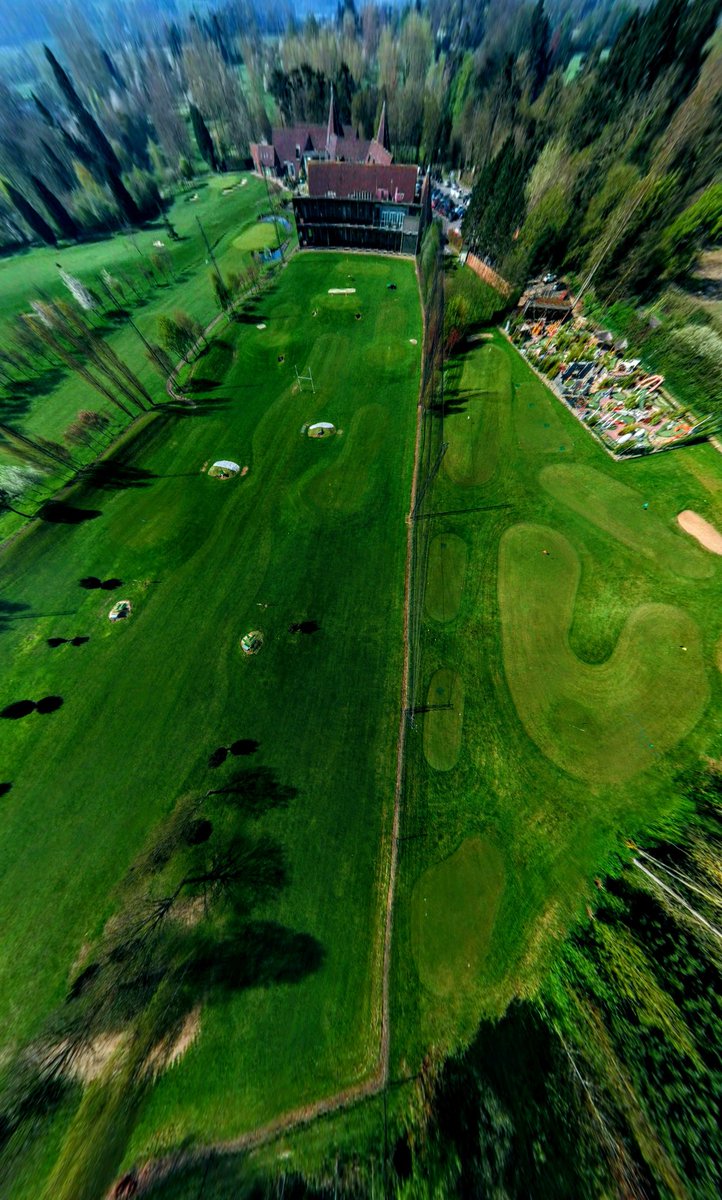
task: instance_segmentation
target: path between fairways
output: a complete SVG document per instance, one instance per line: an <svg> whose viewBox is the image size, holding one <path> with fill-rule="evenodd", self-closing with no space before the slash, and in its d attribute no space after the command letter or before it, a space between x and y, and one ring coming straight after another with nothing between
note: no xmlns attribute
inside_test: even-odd
<svg viewBox="0 0 722 1200"><path fill-rule="evenodd" d="M411 571L414 527L412 516L416 502L423 413L420 377L410 503L406 519L407 533L403 619L403 636L404 642L398 746L383 942L379 1058L374 1072L364 1081L341 1090L333 1095L283 1114L265 1125L235 1137L151 1160L131 1174L137 1189L133 1195L141 1196L180 1170L207 1162L217 1156L251 1150L293 1130L300 1129L320 1117L341 1111L382 1091L388 1083L390 1052L390 1016L389 987L393 925L393 911L398 858L398 840L406 735L410 655L409 632L411 589ZM423 326L422 347L426 341L426 326L418 267L416 263L417 281ZM168 379L169 394L173 396L172 379L185 360L181 360ZM208 334L226 314L221 312L204 331ZM107 1195L107 1200L113 1200L117 1180Z"/></svg>

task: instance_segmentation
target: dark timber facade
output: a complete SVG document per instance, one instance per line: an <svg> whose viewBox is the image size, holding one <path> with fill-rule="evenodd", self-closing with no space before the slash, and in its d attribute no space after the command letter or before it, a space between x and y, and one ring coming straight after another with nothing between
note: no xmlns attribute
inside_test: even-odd
<svg viewBox="0 0 722 1200"><path fill-rule="evenodd" d="M293 198L300 248L354 248L416 256L425 229L431 217L429 180L427 176L417 196L415 167L309 163L309 196Z"/></svg>

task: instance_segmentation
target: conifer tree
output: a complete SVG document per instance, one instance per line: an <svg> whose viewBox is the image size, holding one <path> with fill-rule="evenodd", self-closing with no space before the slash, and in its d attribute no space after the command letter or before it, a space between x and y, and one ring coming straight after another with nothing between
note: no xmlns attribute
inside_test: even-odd
<svg viewBox="0 0 722 1200"><path fill-rule="evenodd" d="M42 216L9 181L2 178L1 182L11 202L32 230L48 245L57 245L56 235L50 225Z"/></svg>
<svg viewBox="0 0 722 1200"><path fill-rule="evenodd" d="M198 108L192 103L189 108L192 123L199 151L204 160L214 172L218 170L218 161L212 137Z"/></svg>
<svg viewBox="0 0 722 1200"><path fill-rule="evenodd" d="M44 204L46 209L53 219L61 234L68 240L78 237L78 226L67 208L47 186L35 175L31 173L29 179L34 189Z"/></svg>

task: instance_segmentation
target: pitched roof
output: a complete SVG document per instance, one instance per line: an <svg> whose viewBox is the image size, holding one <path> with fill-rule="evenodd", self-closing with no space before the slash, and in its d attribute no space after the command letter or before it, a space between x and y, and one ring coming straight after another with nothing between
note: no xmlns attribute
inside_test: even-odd
<svg viewBox="0 0 722 1200"><path fill-rule="evenodd" d="M374 163L382 165L390 165L393 160L393 156L390 151L383 146L376 137L370 141L366 159L366 163Z"/></svg>
<svg viewBox="0 0 722 1200"><path fill-rule="evenodd" d="M388 130L386 114L386 103L384 99L378 129L376 136L375 141L388 152L390 153L391 149L390 140Z"/></svg>
<svg viewBox="0 0 722 1200"><path fill-rule="evenodd" d="M298 125L272 129L272 142L281 163L290 162L299 163L305 152L314 151L319 152L325 150L326 136L326 128L322 125ZM300 150L300 157L295 153L298 146Z"/></svg>
<svg viewBox="0 0 722 1200"><path fill-rule="evenodd" d="M333 136L340 137L344 137L344 131L336 107L333 86L331 84L330 94L329 111L327 125L327 133L326 142L328 146Z"/></svg>
<svg viewBox="0 0 722 1200"><path fill-rule="evenodd" d="M334 135L327 144L328 155L332 160L347 161L354 163L363 163L367 158L370 142L366 139L361 139L355 134L341 137Z"/></svg>
<svg viewBox="0 0 722 1200"><path fill-rule="evenodd" d="M276 167L279 165L277 153L274 146L264 143L250 143L250 152L256 166L259 170L263 167Z"/></svg>
<svg viewBox="0 0 722 1200"><path fill-rule="evenodd" d="M409 203L414 201L418 174L416 166L410 165L340 162L312 162L308 166L308 189L310 197L322 197L332 192L338 199L370 194L373 198L393 200Z"/></svg>

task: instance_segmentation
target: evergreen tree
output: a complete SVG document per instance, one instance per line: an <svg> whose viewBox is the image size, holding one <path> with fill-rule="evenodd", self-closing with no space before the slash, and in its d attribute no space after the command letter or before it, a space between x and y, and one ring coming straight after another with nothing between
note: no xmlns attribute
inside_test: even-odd
<svg viewBox="0 0 722 1200"><path fill-rule="evenodd" d="M110 170L119 175L121 167L114 150L95 119L82 102L68 74L59 63L49 48L44 46L44 53L53 73L57 85L95 154Z"/></svg>
<svg viewBox="0 0 722 1200"><path fill-rule="evenodd" d="M78 235L78 226L66 207L57 197L38 177L31 173L29 179L38 195L43 202L48 212L55 222L61 234L68 239L75 239Z"/></svg>
<svg viewBox="0 0 722 1200"><path fill-rule="evenodd" d="M545 83L549 70L549 44L550 30L549 21L544 8L544 0L538 0L532 14L531 23L530 67L531 77L531 86L530 93L532 102L538 97Z"/></svg>
<svg viewBox="0 0 722 1200"><path fill-rule="evenodd" d="M77 185L77 180L70 167L65 164L60 157L44 139L40 139L40 144L51 166L53 172L58 182L63 189L67 191L72 191Z"/></svg>
<svg viewBox="0 0 722 1200"><path fill-rule="evenodd" d="M219 167L215 147L210 133L200 112L196 106L191 104L189 110L198 148L202 157L213 171L218 171Z"/></svg>
<svg viewBox="0 0 722 1200"><path fill-rule="evenodd" d="M141 216L139 208L121 180L121 165L113 148L95 119L80 99L70 78L47 46L43 48L58 86L86 140L74 137L59 124L55 122L68 146L84 164L96 172L100 171L103 179L108 185L119 208L130 223L139 223ZM44 116L48 111L35 100Z"/></svg>
<svg viewBox="0 0 722 1200"><path fill-rule="evenodd" d="M2 178L1 182L10 200L31 229L48 245L54 246L58 243L54 231L45 219L9 181Z"/></svg>

